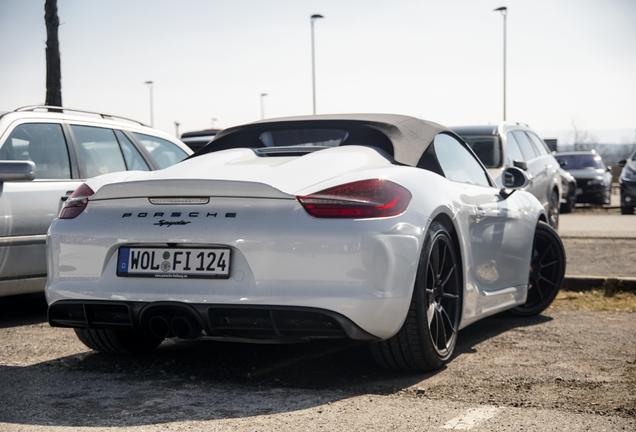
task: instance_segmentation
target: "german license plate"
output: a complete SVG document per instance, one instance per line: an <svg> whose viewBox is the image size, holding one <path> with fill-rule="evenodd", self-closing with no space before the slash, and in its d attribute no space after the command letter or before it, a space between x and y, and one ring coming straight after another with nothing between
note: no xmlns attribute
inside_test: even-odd
<svg viewBox="0 0 636 432"><path fill-rule="evenodd" d="M123 277L143 277L183 279L188 278L229 278L230 272L230 248L151 248L123 247L119 249L117 275Z"/></svg>

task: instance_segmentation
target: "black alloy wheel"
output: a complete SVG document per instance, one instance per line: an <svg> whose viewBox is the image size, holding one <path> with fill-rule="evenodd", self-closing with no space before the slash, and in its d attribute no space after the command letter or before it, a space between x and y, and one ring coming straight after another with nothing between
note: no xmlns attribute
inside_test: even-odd
<svg viewBox="0 0 636 432"><path fill-rule="evenodd" d="M553 190L550 196L548 214L549 224L552 228L557 229L559 221L559 196L557 191Z"/></svg>
<svg viewBox="0 0 636 432"><path fill-rule="evenodd" d="M543 222L539 222L536 229L533 243L531 263L529 278L529 286L526 303L511 310L514 314L522 316L530 316L539 314L550 305L558 293L564 278L566 263L565 250L562 242L555 230Z"/></svg>
<svg viewBox="0 0 636 432"><path fill-rule="evenodd" d="M408 370L433 370L438 369L451 358L456 344L461 313L461 297L462 285L461 269L452 239L447 229L440 222L433 222L426 235L421 255L411 303L405 322L396 335L385 341L370 343L371 350L378 364L384 368Z"/></svg>

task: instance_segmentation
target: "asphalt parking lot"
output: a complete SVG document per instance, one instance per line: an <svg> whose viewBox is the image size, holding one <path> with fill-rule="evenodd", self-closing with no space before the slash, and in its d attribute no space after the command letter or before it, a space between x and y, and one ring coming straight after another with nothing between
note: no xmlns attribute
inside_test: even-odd
<svg viewBox="0 0 636 432"><path fill-rule="evenodd" d="M457 351L449 365L435 373L405 373L378 369L364 344L322 341L299 345L249 345L201 341L167 341L154 354L131 359L88 351L76 338L72 330L50 328L46 321L46 305L42 296L26 296L1 299L0 308L0 431L173 431L194 430L217 431L290 431L307 430L370 431L517 430L531 431L636 430L636 322L634 312L571 310L557 303L537 317L519 318L503 314L475 323L460 332ZM579 208L574 214L561 216L560 230L568 255L568 278L576 284L584 277L629 279L634 276L632 238L636 236L636 216L621 216L611 208ZM596 232L607 226L605 234Z"/></svg>

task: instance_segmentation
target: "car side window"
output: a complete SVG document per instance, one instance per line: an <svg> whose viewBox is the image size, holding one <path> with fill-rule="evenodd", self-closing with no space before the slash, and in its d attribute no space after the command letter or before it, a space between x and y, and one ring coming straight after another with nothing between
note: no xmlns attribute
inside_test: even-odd
<svg viewBox="0 0 636 432"><path fill-rule="evenodd" d="M114 132L112 129L87 126L70 125L78 147L80 164L85 178L89 178L103 174L121 171L126 171L126 166L122 152Z"/></svg>
<svg viewBox="0 0 636 432"><path fill-rule="evenodd" d="M446 178L452 181L467 183L483 186L491 186L486 172L479 162L467 148L460 142L453 137L446 134L438 134L435 138L433 143L438 161Z"/></svg>
<svg viewBox="0 0 636 432"><path fill-rule="evenodd" d="M534 145L535 150L536 150L539 155L546 155L550 154L544 142L537 135L528 132L527 135L530 139Z"/></svg>
<svg viewBox="0 0 636 432"><path fill-rule="evenodd" d="M16 126L0 148L0 160L32 160L36 166L35 179L71 179L71 174L68 148L61 125L53 123L29 123Z"/></svg>
<svg viewBox="0 0 636 432"><path fill-rule="evenodd" d="M177 163L186 158L188 154L173 143L164 139L144 134L134 133L135 137L142 143L157 163L160 169L166 168Z"/></svg>
<svg viewBox="0 0 636 432"><path fill-rule="evenodd" d="M148 165L132 142L127 138L123 132L119 130L115 130L115 134L118 140L122 150L128 170L132 170L149 171L150 169Z"/></svg>
<svg viewBox="0 0 636 432"><path fill-rule="evenodd" d="M537 157L537 153L535 152L534 147L527 136L523 131L513 131L512 133L520 147L522 153L526 162Z"/></svg>
<svg viewBox="0 0 636 432"><path fill-rule="evenodd" d="M508 166L514 166L514 161L526 161L517 142L512 133L508 133L506 139L506 157Z"/></svg>

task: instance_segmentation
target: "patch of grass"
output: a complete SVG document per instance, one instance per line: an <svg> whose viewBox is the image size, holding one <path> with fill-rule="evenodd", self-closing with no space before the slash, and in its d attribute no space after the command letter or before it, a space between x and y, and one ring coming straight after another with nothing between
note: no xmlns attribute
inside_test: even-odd
<svg viewBox="0 0 636 432"><path fill-rule="evenodd" d="M605 290L592 290L579 292L569 291L560 291L550 307L551 309L560 310L577 310L600 311L627 313L636 313L636 294L631 292L617 292L610 296L607 296Z"/></svg>

